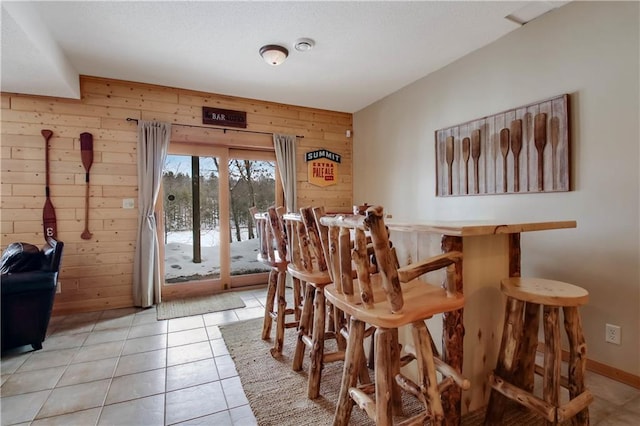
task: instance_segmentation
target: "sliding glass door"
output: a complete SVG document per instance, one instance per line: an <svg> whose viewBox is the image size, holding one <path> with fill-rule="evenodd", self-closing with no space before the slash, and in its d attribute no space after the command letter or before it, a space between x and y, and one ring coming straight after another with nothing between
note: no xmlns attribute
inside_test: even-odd
<svg viewBox="0 0 640 426"><path fill-rule="evenodd" d="M276 203L276 193L282 189L276 178L275 157L273 153L196 145L181 145L170 148L163 171L162 202L159 225L159 239L164 248L164 284L162 288L162 299L178 298L213 293L232 288L266 283L268 270L256 259L258 241L248 208L255 204L261 211Z"/></svg>

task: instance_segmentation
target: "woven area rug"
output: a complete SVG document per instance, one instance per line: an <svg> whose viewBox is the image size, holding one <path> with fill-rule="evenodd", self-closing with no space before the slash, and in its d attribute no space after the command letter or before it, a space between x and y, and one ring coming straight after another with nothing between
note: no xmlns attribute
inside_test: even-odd
<svg viewBox="0 0 640 426"><path fill-rule="evenodd" d="M322 375L321 396L312 402L306 397L308 356L305 359L302 372L292 372L291 365L295 341L295 331L291 329L286 330L283 354L280 358L271 357L269 350L274 342L261 340L262 319L247 321L220 326L223 338L234 361L247 397L259 425L264 426L276 426L331 425L339 390L343 362L336 362L325 365ZM504 415L503 424L523 426L545 424L531 413L517 409L510 409ZM466 426L483 425L485 411L481 410L464 415L462 424ZM357 406L352 413L350 425L372 425L373 423ZM405 413L409 415L421 409L414 397L409 397L404 401Z"/></svg>
<svg viewBox="0 0 640 426"><path fill-rule="evenodd" d="M160 303L157 307L157 319L162 320L215 312L239 308L243 308L245 305L241 298L235 293L230 292L228 293L222 293L200 297L169 301Z"/></svg>

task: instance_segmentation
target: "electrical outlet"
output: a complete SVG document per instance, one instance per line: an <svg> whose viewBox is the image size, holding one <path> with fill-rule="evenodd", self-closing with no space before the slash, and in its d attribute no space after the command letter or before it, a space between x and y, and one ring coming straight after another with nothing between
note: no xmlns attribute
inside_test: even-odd
<svg viewBox="0 0 640 426"><path fill-rule="evenodd" d="M134 203L134 199L123 199L123 208L126 209L133 209L135 205Z"/></svg>
<svg viewBox="0 0 640 426"><path fill-rule="evenodd" d="M619 345L621 344L621 330L620 326L610 324L606 324L606 328L605 341L611 343Z"/></svg>

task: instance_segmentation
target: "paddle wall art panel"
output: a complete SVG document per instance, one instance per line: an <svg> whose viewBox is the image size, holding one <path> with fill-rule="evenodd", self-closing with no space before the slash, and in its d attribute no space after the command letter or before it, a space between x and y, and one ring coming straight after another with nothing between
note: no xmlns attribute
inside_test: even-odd
<svg viewBox="0 0 640 426"><path fill-rule="evenodd" d="M457 196L570 191L570 184L568 103L570 97L565 94L553 98L523 106L447 128L437 130L435 136L436 158L436 196Z"/></svg>

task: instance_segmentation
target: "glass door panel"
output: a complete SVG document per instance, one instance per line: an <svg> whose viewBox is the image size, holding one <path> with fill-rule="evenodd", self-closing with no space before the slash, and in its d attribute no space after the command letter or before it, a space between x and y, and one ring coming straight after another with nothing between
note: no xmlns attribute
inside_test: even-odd
<svg viewBox="0 0 640 426"><path fill-rule="evenodd" d="M231 267L230 271L232 286L252 285L266 282L266 274L269 270L265 265L257 261L258 246L259 242L254 225L249 213L249 208L255 205L259 211L265 211L268 207L276 205L276 195L281 186L277 185L276 172L276 162L273 154L261 153L247 151L231 150L228 164L229 186L230 252Z"/></svg>
<svg viewBox="0 0 640 426"><path fill-rule="evenodd" d="M220 232L228 232L225 225L221 227L219 193L219 158L169 154L167 157L163 171L163 213L164 235L164 274L165 284L175 284L220 279L221 263L220 249L221 245Z"/></svg>

